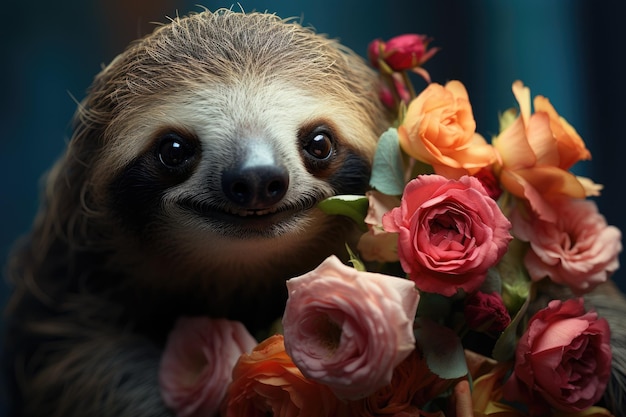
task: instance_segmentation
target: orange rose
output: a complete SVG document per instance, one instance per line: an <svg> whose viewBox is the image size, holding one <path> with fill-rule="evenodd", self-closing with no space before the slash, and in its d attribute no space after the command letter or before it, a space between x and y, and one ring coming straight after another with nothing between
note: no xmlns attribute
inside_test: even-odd
<svg viewBox="0 0 626 417"><path fill-rule="evenodd" d="M575 131L564 119L560 118L548 100L540 96L535 99L535 113L531 114L530 90L517 80L512 87L520 108L520 115L494 139L493 144L500 156L495 171L503 187L515 196L528 201L532 209L545 221L556 221L556 215L551 207L550 200L558 196L567 196L577 198L585 198L587 194L586 189L576 176L567 170L577 161L591 158L581 139Z"/></svg>
<svg viewBox="0 0 626 417"><path fill-rule="evenodd" d="M262 342L249 354L243 354L233 369L233 381L229 387L222 408L222 416L231 417L265 415L267 414L279 416L292 417L298 416L305 417L340 415L339 408L342 406L326 386L317 383L306 379L285 352L283 335L275 335Z"/></svg>
<svg viewBox="0 0 626 417"><path fill-rule="evenodd" d="M432 83L410 103L404 120L398 129L400 145L407 154L421 161L432 165L436 173L451 178L458 178L463 175L476 173L482 168L491 164L496 160L496 153L483 137L475 132L476 125L466 89L460 81L450 81L444 86Z"/></svg>

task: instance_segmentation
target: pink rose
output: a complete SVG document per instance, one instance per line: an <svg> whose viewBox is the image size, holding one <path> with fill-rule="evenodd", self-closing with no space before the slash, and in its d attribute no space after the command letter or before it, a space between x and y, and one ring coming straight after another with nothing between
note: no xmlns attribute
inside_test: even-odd
<svg viewBox="0 0 626 417"><path fill-rule="evenodd" d="M189 416L210 416L216 413L225 394L226 389L232 378L231 374L234 365L242 353L252 350L257 343L240 322L204 317L186 317L178 320L170 334L160 363L159 380L162 396L166 405L180 417Z"/></svg>
<svg viewBox="0 0 626 417"><path fill-rule="evenodd" d="M469 293L478 289L485 279L488 269L497 263L507 250L509 241L513 238L509 235L510 223L493 199L489 197L481 183L474 177L464 176L457 180L451 180L435 174L419 176L407 184L400 207L394 209L383 217L383 225L386 231L399 233L398 254L403 268L420 290L451 296L461 289Z"/></svg>
<svg viewBox="0 0 626 417"><path fill-rule="evenodd" d="M518 343L513 375L505 385L505 398L524 402L532 407L531 412L537 415L545 415L546 407L551 406L559 410L569 412L580 411L595 404L602 396L610 377L612 356L610 344L610 329L606 320L598 317L595 312L585 312L583 299L571 299L563 302L558 300L551 301L547 307L534 315L530 320L526 331Z"/></svg>
<svg viewBox="0 0 626 417"><path fill-rule="evenodd" d="M622 249L620 230L613 226L607 226L605 219L598 211L595 202L588 200L563 198L552 201L557 218L555 222L544 221L532 214L530 219L524 218L521 212L517 210L512 213L513 232L521 240L530 242L531 247L523 261L532 279L536 281L548 277L554 282L569 286L576 294L582 294L590 291L601 283L605 282L612 273L619 268L618 256Z"/></svg>
<svg viewBox="0 0 626 417"><path fill-rule="evenodd" d="M381 387L390 383L394 368L413 351L415 344L413 322L420 296L413 282L405 279L357 270L341 263L338 258L331 256L313 271L287 281L289 296L283 318L283 322L286 350L294 362L306 377L326 385L341 399L358 399L369 395Z"/></svg>

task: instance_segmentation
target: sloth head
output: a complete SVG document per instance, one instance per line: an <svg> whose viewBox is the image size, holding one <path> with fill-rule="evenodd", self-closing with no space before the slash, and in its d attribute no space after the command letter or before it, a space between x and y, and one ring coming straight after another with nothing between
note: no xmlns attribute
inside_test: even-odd
<svg viewBox="0 0 626 417"><path fill-rule="evenodd" d="M174 20L131 45L98 75L76 114L74 134L64 158L57 164L50 177L47 202L52 221L47 230L61 230L76 247L93 247L114 257L107 263L130 268L150 281L169 281L171 287L189 285L188 276L209 281L213 275L234 281L270 274L282 279L316 265L331 252L344 247L349 226L320 212L315 205L331 195L366 191L375 143L389 121L377 98L377 77L358 56L337 43L306 28L263 13L205 12ZM169 275L155 280L154 274Z"/></svg>

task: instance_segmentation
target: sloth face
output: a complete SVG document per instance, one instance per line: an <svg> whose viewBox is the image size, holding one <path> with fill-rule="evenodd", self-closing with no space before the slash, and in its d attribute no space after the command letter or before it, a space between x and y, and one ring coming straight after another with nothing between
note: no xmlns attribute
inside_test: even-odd
<svg viewBox="0 0 626 417"><path fill-rule="evenodd" d="M283 277L314 267L329 254L341 251L355 227L339 216L325 216L315 205L332 194L363 193L367 187L371 163L378 136L389 122L377 99L378 79L361 58L332 41L300 26L266 14L246 14L227 12L213 13L207 12L172 21L130 47L98 75L79 111L73 145L82 169L88 169L80 201L106 218L97 234L108 237L115 252L127 254L127 259L113 261L118 264L132 264L141 270L133 275L151 276L157 273L190 276L222 275L248 278L256 274Z"/></svg>
<svg viewBox="0 0 626 417"><path fill-rule="evenodd" d="M315 226L314 206L321 200L334 194L363 192L367 186L370 166L369 159L349 146L360 120L341 115L343 109L308 91L304 91L283 81L261 86L253 80L223 89L216 96L214 86L200 85L198 91L168 99L172 102L151 110L149 114L166 115L165 122L138 114L136 119L148 119L125 141L141 142L144 149L118 175L111 187L115 210L129 228L149 234L149 228L168 229L169 233L181 233L188 237L196 233L209 233L224 239L242 239L275 238L292 233L306 233ZM136 122L126 119L131 126Z"/></svg>

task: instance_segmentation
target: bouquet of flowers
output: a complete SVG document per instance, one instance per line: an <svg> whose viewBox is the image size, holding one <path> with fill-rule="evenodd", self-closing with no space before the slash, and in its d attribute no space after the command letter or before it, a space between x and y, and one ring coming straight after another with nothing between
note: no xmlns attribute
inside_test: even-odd
<svg viewBox="0 0 626 417"><path fill-rule="evenodd" d="M511 89L520 107L500 114L500 133L489 141L478 135L467 91L461 82L433 83L422 65L437 52L426 36L409 34L371 43L367 56L383 78L382 100L399 118L381 137L373 164L370 193L357 196L335 196L319 205L326 212L353 217L364 229L357 248L350 248L351 266L332 256L311 272L287 281L289 295L280 330L259 343L238 322L205 318L182 318L169 337L159 376L164 400L180 416L451 416L491 415L504 416L609 416L611 411L598 406L611 375L612 354L608 321L586 306L582 297L607 280L619 266L618 255L622 248L620 230L607 224L590 197L598 195L602 187L569 171L576 162L592 157L576 130L558 114L547 98L537 95L531 103L530 90L517 80ZM422 76L428 85L417 94L408 74Z"/></svg>

